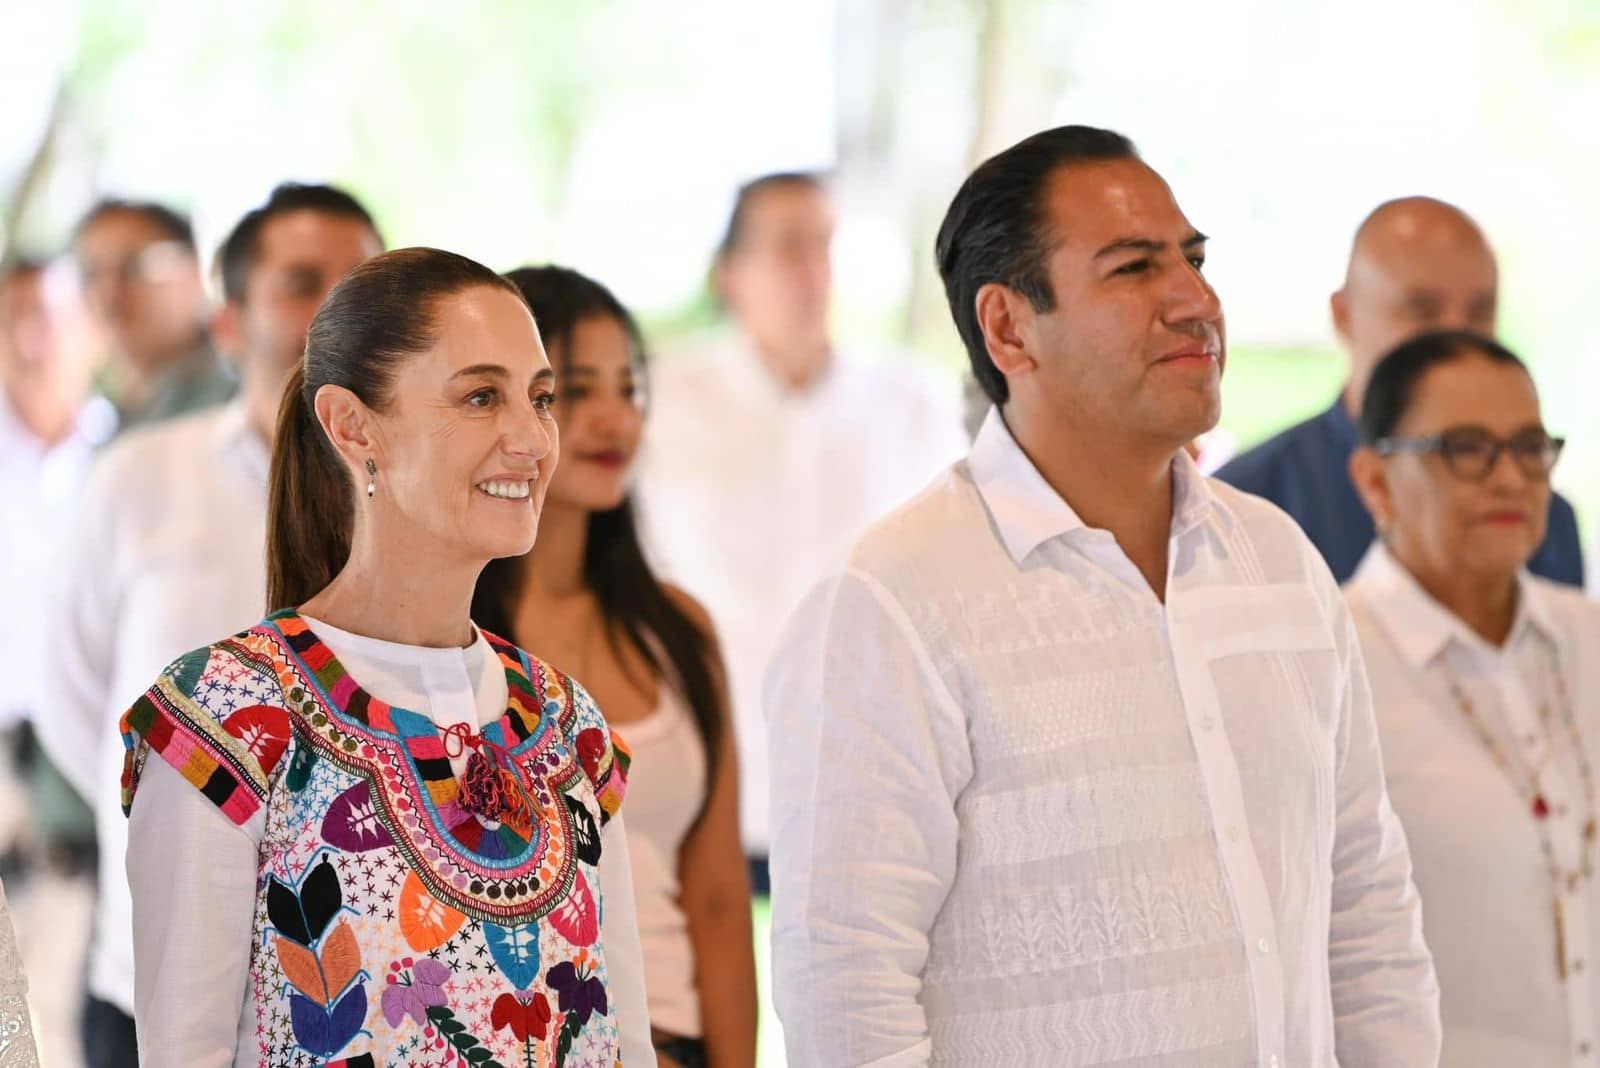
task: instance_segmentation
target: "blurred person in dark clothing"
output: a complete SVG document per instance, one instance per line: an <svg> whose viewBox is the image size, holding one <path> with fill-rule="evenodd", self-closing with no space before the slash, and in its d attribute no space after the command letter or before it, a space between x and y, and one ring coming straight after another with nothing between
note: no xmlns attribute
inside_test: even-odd
<svg viewBox="0 0 1600 1068"><path fill-rule="evenodd" d="M1367 382L1380 358L1406 340L1436 329L1463 329L1494 336L1498 309L1498 270L1494 254L1479 226L1459 208L1431 198L1416 196L1389 201L1376 208L1357 229L1343 286L1329 299L1335 329L1350 358L1350 374L1342 393L1326 411L1288 429L1223 466L1216 477L1275 502L1299 522L1341 583L1351 578L1374 538L1374 526L1351 481L1348 463L1358 444L1357 417ZM1560 494L1551 494L1546 538L1527 564L1540 577L1582 587L1584 578L1581 547L1574 509Z"/></svg>

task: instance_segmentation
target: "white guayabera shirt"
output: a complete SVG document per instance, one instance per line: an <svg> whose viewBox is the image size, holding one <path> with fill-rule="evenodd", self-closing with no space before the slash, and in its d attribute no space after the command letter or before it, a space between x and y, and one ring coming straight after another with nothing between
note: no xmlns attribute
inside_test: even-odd
<svg viewBox="0 0 1600 1068"><path fill-rule="evenodd" d="M1582 785L1584 764L1600 769L1600 607L1576 591L1525 573L1520 582L1517 615L1505 644L1492 647L1437 601L1378 542L1344 589L1369 666L1389 792L1408 833L1425 911L1425 931L1438 965L1444 1038L1442 1063L1453 1068L1558 1068L1600 1065L1600 991L1594 979L1600 956L1600 881L1589 879L1562 896L1562 933L1568 963L1564 979L1558 966L1554 887L1531 805L1493 756L1450 691L1458 685L1507 758L1537 769L1538 792L1547 800L1544 826L1564 872L1581 869L1589 808ZM1585 748L1581 760L1562 718L1564 690Z"/></svg>
<svg viewBox="0 0 1600 1068"><path fill-rule="evenodd" d="M844 572L812 593L790 626L766 682L773 762L775 993L793 1065L1290 1066L1434 1065L1439 1053L1438 993L1403 834L1387 799L1363 663L1339 591L1309 540L1274 506L1202 478L1184 453L1176 458L1166 604L1160 602L1109 532L1087 528L1017 447L998 412L990 413L968 458L864 538Z"/></svg>

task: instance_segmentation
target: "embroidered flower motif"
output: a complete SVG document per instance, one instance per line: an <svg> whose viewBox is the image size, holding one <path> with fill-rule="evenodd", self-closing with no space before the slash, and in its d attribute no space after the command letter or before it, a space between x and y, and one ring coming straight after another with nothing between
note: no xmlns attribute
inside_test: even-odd
<svg viewBox="0 0 1600 1068"><path fill-rule="evenodd" d="M566 1027L575 1031L584 1027L595 1012L605 1015L609 1008L605 983L573 961L564 961L554 966L546 975L546 981L558 994L558 1005L561 1011L571 1014Z"/></svg>
<svg viewBox="0 0 1600 1068"><path fill-rule="evenodd" d="M398 1027L408 1014L419 1025L428 1026L427 1010L432 1007L445 1006L448 999L442 986L452 977L449 969L437 961L428 958L416 959L408 957L391 963L381 1004L385 1018L391 1027Z"/></svg>
<svg viewBox="0 0 1600 1068"><path fill-rule="evenodd" d="M548 1000L543 993L536 993L529 998L525 995L507 993L499 996L493 1004L491 1012L491 1024L497 1030L510 1030L518 1042L527 1043L531 1037L541 1042L545 1038L552 1014Z"/></svg>

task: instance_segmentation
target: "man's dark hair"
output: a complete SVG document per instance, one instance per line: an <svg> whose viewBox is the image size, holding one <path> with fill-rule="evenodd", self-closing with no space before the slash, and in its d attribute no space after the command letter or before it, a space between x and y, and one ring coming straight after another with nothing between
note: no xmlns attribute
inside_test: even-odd
<svg viewBox="0 0 1600 1068"><path fill-rule="evenodd" d="M1480 355L1494 362L1526 369L1524 362L1505 346L1491 338L1471 331L1457 330L1440 330L1421 334L1402 343L1381 359L1372 372L1364 393L1358 425L1362 443L1369 446L1393 434L1414 401L1418 385L1427 371L1436 366L1470 355Z"/></svg>
<svg viewBox="0 0 1600 1068"><path fill-rule="evenodd" d="M751 202L764 192L778 188L799 188L823 192L826 188L825 178L817 172L777 172L761 176L747 182L738 189L725 231L716 249L716 262L724 262L745 239Z"/></svg>
<svg viewBox="0 0 1600 1068"><path fill-rule="evenodd" d="M1051 232L1044 194L1051 175L1064 166L1085 162L1140 158L1132 141L1117 132L1073 124L1040 132L987 159L966 179L951 202L936 239L937 262L955 324L968 353L972 373L993 404L1002 405L1010 398L1007 381L990 359L975 308L976 292L987 283L1001 283L1025 296L1036 311L1052 310L1056 303L1047 272L1047 257L1060 235Z"/></svg>
<svg viewBox="0 0 1600 1068"><path fill-rule="evenodd" d="M285 182L275 187L266 202L243 216L219 247L216 258L216 270L220 276L225 300L242 301L246 292L249 274L259 256L262 233L267 223L275 217L297 211L313 211L327 215L351 219L367 226L383 245L382 235L372 217L356 198L343 190L328 185Z"/></svg>
<svg viewBox="0 0 1600 1068"><path fill-rule="evenodd" d="M97 202L79 221L73 231L72 238L74 245L87 229L100 220L114 214L133 214L145 219L160 231L165 239L180 244L192 254L198 254L192 223L187 216L165 205L153 201L116 198L104 198Z"/></svg>

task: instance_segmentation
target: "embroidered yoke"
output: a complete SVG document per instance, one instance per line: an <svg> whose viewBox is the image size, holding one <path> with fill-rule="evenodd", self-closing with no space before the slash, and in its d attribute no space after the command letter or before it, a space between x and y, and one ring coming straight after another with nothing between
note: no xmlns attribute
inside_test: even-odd
<svg viewBox="0 0 1600 1068"><path fill-rule="evenodd" d="M618 1031L600 935L600 829L621 807L630 757L587 694L571 679L504 641L485 635L505 668L510 698L504 715L471 738L440 730L427 715L386 704L364 691L295 611L273 615L250 630L178 659L124 716L124 809L129 809L149 754L165 759L237 825L265 807L249 986L261 1068L300 1066L500 1065L506 1068L609 1068L620 1063ZM448 759L469 741L477 749L462 787Z"/></svg>

